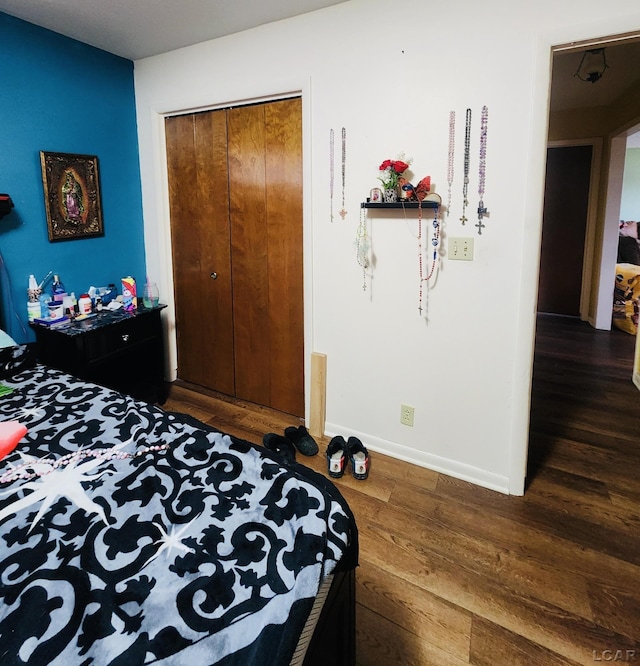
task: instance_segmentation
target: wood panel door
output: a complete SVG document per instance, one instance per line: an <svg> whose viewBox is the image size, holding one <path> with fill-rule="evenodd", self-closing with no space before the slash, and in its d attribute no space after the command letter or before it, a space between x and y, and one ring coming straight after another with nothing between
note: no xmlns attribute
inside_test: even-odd
<svg viewBox="0 0 640 666"><path fill-rule="evenodd" d="M231 109L228 113L230 208L233 271L236 396L300 416L304 413L303 330L302 201L301 102L299 98L279 102Z"/></svg>
<svg viewBox="0 0 640 666"><path fill-rule="evenodd" d="M226 114L222 111L166 118L166 129L176 323L178 375L181 379L231 395L235 393L230 236L228 209L228 184Z"/></svg>
<svg viewBox="0 0 640 666"><path fill-rule="evenodd" d="M555 147L547 149L547 158L538 303L538 312L572 316L579 316L583 273L583 268L592 158L592 145L565 147Z"/></svg>
<svg viewBox="0 0 640 666"><path fill-rule="evenodd" d="M303 286L302 245L302 156L301 99L293 99L167 119L167 135L178 350L178 377L244 399L300 416L304 414ZM196 284L204 291L193 297Z"/></svg>

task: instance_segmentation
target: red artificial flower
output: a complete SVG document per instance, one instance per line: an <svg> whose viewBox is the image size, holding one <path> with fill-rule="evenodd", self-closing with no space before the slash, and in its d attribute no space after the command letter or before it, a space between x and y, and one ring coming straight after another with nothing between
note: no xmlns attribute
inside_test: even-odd
<svg viewBox="0 0 640 666"><path fill-rule="evenodd" d="M409 164L401 160L391 160L387 159L379 166L379 170L385 172L379 179L383 184L386 189L392 189L398 187L398 177L409 168Z"/></svg>
<svg viewBox="0 0 640 666"><path fill-rule="evenodd" d="M408 169L409 165L402 161L399 160L391 162L391 165L394 170L397 174L401 174L402 173L407 169Z"/></svg>

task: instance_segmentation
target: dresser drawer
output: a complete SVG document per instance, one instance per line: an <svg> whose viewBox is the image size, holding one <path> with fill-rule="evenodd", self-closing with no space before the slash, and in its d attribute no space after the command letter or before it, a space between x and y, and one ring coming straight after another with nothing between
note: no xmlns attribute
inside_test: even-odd
<svg viewBox="0 0 640 666"><path fill-rule="evenodd" d="M93 331L85 336L83 341L86 360L90 363L99 362L112 355L135 348L152 340L158 336L158 325L154 316L148 316L132 319L124 320L99 331Z"/></svg>

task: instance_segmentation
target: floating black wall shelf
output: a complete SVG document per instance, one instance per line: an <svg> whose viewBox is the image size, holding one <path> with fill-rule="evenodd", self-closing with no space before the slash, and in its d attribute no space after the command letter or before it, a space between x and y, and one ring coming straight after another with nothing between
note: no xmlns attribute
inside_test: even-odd
<svg viewBox="0 0 640 666"><path fill-rule="evenodd" d="M420 202L414 201L410 201L406 202L402 202L388 203L384 202L380 203L365 202L361 203L361 208L374 209L416 209L420 208L425 209L432 209L437 208L440 206L439 202L433 201L424 201Z"/></svg>

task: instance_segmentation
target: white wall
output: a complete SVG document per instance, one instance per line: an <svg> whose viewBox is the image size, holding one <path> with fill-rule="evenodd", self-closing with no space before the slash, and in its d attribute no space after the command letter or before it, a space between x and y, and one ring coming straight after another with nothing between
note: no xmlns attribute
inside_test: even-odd
<svg viewBox="0 0 640 666"><path fill-rule="evenodd" d="M506 0L428 2L411 0L398 5L377 0L352 0L334 7L135 63L135 73L149 277L159 283L164 300L173 305L162 114L227 105L298 91L302 93L304 130L305 350L327 353L327 433L356 434L370 448L505 492L522 493L524 485L546 137L547 101L550 70L550 45L640 29L637 0L583 1L577 14L574 1L544 0L526 6ZM443 259L436 284L428 291L426 316L417 312L418 274L415 214L378 216L369 223L377 263L365 292L353 249L360 204L377 183L378 164L403 152L412 157L416 179L431 174L437 190L446 200L448 121L450 109L457 113L455 177L452 210L442 230L450 236L474 235L475 259L470 264ZM477 206L478 133L481 106L489 106L486 194L490 217L481 237L473 226L461 227L461 177L465 108L472 108L474 116L470 181L471 211ZM340 128L347 129L346 220L329 221L329 131L336 133L336 212L340 202ZM416 407L413 429L399 423L401 402ZM170 357L175 368L175 348L172 342Z"/></svg>

